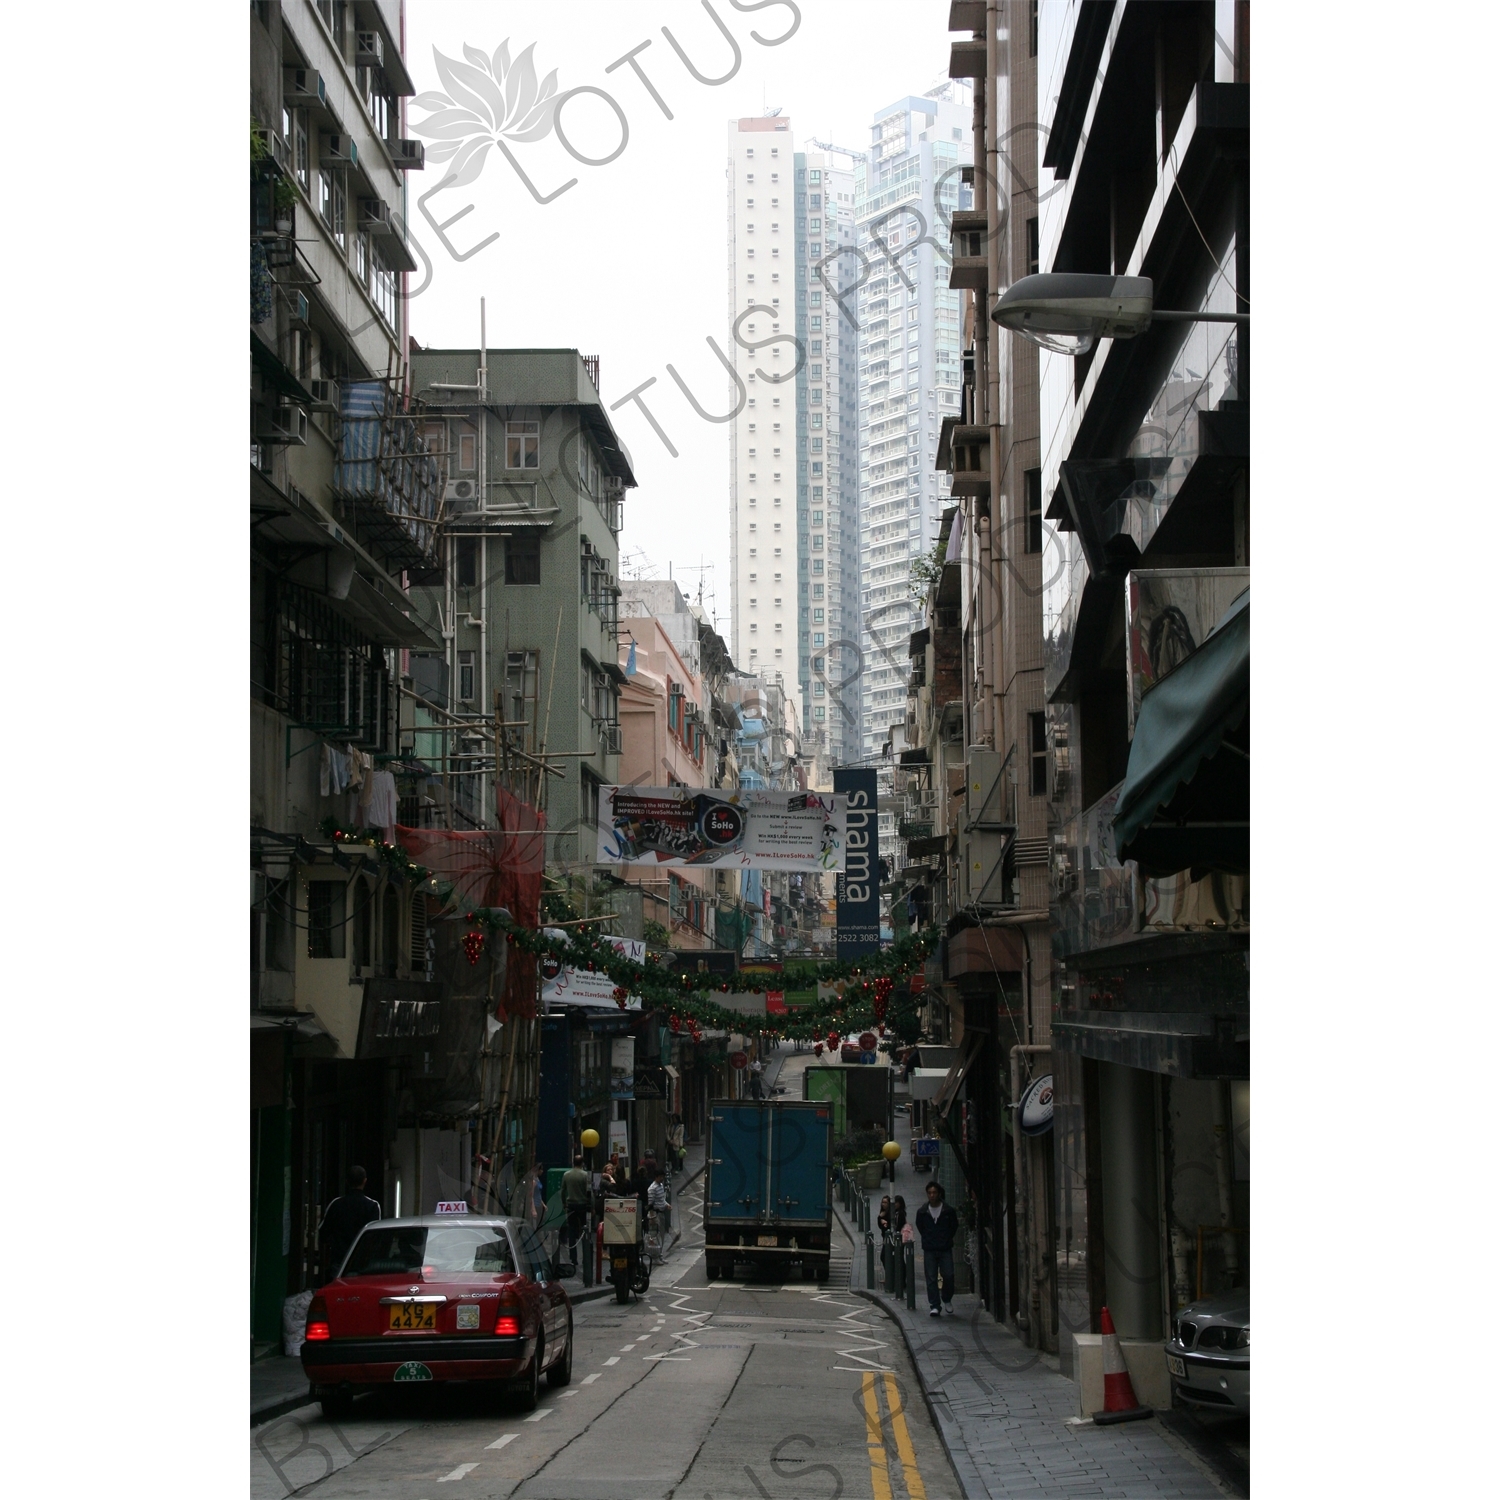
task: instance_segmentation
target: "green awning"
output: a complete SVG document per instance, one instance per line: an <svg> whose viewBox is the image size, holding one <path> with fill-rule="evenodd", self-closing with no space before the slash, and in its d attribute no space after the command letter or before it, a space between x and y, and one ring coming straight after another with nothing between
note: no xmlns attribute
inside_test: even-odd
<svg viewBox="0 0 1500 1500"><path fill-rule="evenodd" d="M1250 614L1248 589L1230 608L1203 645L1146 693L1141 704L1113 823L1116 852L1120 860L1135 859L1147 876L1163 876L1187 869L1249 871L1249 795Z"/></svg>

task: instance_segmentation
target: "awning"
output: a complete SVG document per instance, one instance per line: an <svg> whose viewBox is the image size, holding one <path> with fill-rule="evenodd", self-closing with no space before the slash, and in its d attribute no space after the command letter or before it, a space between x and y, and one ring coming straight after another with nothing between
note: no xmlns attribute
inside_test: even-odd
<svg viewBox="0 0 1500 1500"><path fill-rule="evenodd" d="M962 1051L949 1068L947 1075L933 1096L933 1102L940 1114L946 1116L962 1087L965 1078L983 1043L983 1035L976 1032L966 1036Z"/></svg>
<svg viewBox="0 0 1500 1500"><path fill-rule="evenodd" d="M1248 589L1230 608L1203 644L1145 694L1137 719L1126 774L1117 803L1113 826L1117 857L1137 860L1145 876L1163 876L1192 868L1249 871L1249 788L1250 612Z"/></svg>
<svg viewBox="0 0 1500 1500"><path fill-rule="evenodd" d="M911 1071L909 1079L910 1098L920 1101L933 1099L947 1078L948 1070L944 1068L915 1067Z"/></svg>

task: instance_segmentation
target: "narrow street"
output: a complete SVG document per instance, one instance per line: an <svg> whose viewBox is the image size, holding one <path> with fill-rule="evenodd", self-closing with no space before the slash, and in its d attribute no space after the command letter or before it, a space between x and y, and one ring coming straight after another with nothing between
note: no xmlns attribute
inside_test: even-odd
<svg viewBox="0 0 1500 1500"><path fill-rule="evenodd" d="M539 1410L525 1417L488 1392L396 1392L362 1398L350 1423L330 1424L311 1405L251 1431L252 1496L259 1500L311 1493L321 1497L433 1497L448 1493L533 1500L653 1500L658 1497L854 1496L882 1500L957 1500L961 1493L925 1406L901 1338L874 1307L838 1287L848 1281L849 1242L839 1239L831 1286L707 1282L702 1264L702 1177L683 1194L684 1234L645 1298L625 1306L597 1300L576 1307L573 1382L562 1391L544 1387Z"/></svg>

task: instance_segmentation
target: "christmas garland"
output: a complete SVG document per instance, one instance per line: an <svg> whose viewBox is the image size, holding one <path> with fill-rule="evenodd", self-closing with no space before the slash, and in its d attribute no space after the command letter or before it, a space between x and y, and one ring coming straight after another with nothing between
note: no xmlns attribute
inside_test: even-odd
<svg viewBox="0 0 1500 1500"><path fill-rule="evenodd" d="M380 860L395 874L410 881L419 883L431 879L432 872L412 859L402 846L384 841L378 829L345 830L340 828L335 817L326 817L320 824L321 832L337 846L359 846L372 848Z"/></svg>
<svg viewBox="0 0 1500 1500"><path fill-rule="evenodd" d="M931 933L907 934L891 947L851 963L830 962L789 966L782 974L740 973L730 978L686 972L675 973L626 959L607 938L579 931L561 937L518 925L503 911L476 909L467 917L472 926L505 938L519 950L538 958L549 957L566 966L606 975L615 982L615 998L623 1009L631 995L639 995L647 1008L718 1029L744 1031L751 1017L714 1002L715 993L752 993L809 987L816 982L843 987L834 994L793 1011L768 1017L765 1030L837 1045L837 1038L854 1029L873 1029L883 1036L887 1011L895 989L921 968L936 939Z"/></svg>
<svg viewBox="0 0 1500 1500"><path fill-rule="evenodd" d="M780 973L739 972L733 979L644 965L623 957L607 938L580 930L560 937L520 925L503 909L477 908L468 913L462 945L470 963L478 963L488 940L501 935L518 950L538 958L550 957L565 966L604 974L615 981L615 999L623 1011L631 995L639 995L645 1008L667 1014L670 1028L698 1039L703 1027L742 1033L757 1017L724 1007L712 998L717 993L762 993L809 988L817 984L838 987L832 996L765 1019L772 1024L754 1028L815 1041L815 1052L821 1054L824 1042L835 1052L843 1035L855 1030L874 1030L884 1038L888 1009L894 992L920 970L938 941L931 929L902 935L892 946L851 962L791 963ZM431 878L431 871L413 861L401 846L383 841L376 830L344 830L327 817L321 831L337 845L356 844L371 848L392 873L417 883Z"/></svg>

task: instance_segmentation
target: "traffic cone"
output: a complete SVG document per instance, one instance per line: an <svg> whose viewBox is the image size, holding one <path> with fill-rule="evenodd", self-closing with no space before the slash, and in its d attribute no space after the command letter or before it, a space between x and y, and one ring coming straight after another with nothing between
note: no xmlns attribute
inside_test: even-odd
<svg viewBox="0 0 1500 1500"><path fill-rule="evenodd" d="M1105 1410L1093 1413L1093 1420L1098 1426L1148 1418L1153 1415L1152 1409L1138 1403L1109 1309L1105 1306L1101 1311L1101 1337Z"/></svg>

